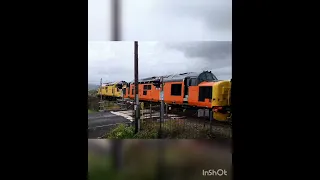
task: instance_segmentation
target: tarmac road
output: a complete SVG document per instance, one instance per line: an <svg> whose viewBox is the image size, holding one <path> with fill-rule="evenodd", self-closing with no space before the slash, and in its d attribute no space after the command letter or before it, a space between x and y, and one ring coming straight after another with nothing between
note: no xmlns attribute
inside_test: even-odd
<svg viewBox="0 0 320 180"><path fill-rule="evenodd" d="M131 123L131 121L121 116L116 115L111 113L112 112L106 111L108 112L100 112L89 114L88 115L88 138L91 139L95 139L100 137L104 135L108 132L118 124L123 123Z"/></svg>

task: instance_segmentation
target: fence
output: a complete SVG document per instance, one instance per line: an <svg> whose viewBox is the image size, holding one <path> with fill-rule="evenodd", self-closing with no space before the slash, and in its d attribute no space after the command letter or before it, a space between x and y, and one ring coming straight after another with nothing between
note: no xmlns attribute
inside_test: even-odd
<svg viewBox="0 0 320 180"><path fill-rule="evenodd" d="M210 121L208 117L209 113L208 111L183 111L175 109L171 109L169 106L165 105L164 119L160 122L160 104L147 104L141 103L140 120L140 134L144 134L140 137L149 139L154 138L186 139L194 139L231 138L232 136L232 129L230 125L223 123L219 123L215 121ZM135 119L135 112L133 109L133 101L119 101L115 102L105 101L106 106L111 107L110 111L115 111L114 107L118 107L119 115L127 118L131 116L131 121L123 122L113 122L106 125L95 125L94 128L88 128L89 134L89 138L95 138L104 136L108 132L109 132L120 124L126 124L134 127L134 122L130 122ZM205 117L198 117L199 115ZM108 121L110 122L110 118Z"/></svg>
<svg viewBox="0 0 320 180"><path fill-rule="evenodd" d="M219 123L215 121L210 121L208 117L210 112L204 111L201 118L200 118L195 115L201 115L201 111L180 111L171 110L171 108L166 105L165 107L164 120L160 122L160 105L149 105L141 110L140 122L141 124L141 131L153 133L157 132L160 138L164 138L195 139L208 139L220 137L223 138L232 138L232 130L230 125L225 123ZM133 116L134 118L134 111Z"/></svg>

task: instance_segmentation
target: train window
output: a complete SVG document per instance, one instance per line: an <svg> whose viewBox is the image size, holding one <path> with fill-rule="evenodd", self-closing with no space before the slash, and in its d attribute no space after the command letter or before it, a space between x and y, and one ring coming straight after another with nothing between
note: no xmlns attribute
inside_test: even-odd
<svg viewBox="0 0 320 180"><path fill-rule="evenodd" d="M207 75L206 79L209 80L214 80L214 78L212 74L210 73L206 73L206 77Z"/></svg>
<svg viewBox="0 0 320 180"><path fill-rule="evenodd" d="M197 86L197 79L193 78L190 80L190 86Z"/></svg>
<svg viewBox="0 0 320 180"><path fill-rule="evenodd" d="M182 92L181 94L182 86L182 84L172 84L171 87L171 95L174 96L181 96Z"/></svg>
<svg viewBox="0 0 320 180"><path fill-rule="evenodd" d="M199 98L198 100L202 102L204 102L206 98L207 99L212 99L212 87L206 86L201 86L203 87L199 87Z"/></svg>
<svg viewBox="0 0 320 180"><path fill-rule="evenodd" d="M147 91L145 89L143 92L143 95L147 95Z"/></svg>
<svg viewBox="0 0 320 180"><path fill-rule="evenodd" d="M144 85L144 88L142 89L147 90L151 90L151 85Z"/></svg>
<svg viewBox="0 0 320 180"><path fill-rule="evenodd" d="M206 73L201 73L198 78L199 79L199 83L200 83L207 80L207 78Z"/></svg>
<svg viewBox="0 0 320 180"><path fill-rule="evenodd" d="M218 80L216 76L212 73L211 74L213 78L213 80Z"/></svg>
<svg viewBox="0 0 320 180"><path fill-rule="evenodd" d="M185 85L190 86L191 84L191 80L189 79L188 78Z"/></svg>
<svg viewBox="0 0 320 180"><path fill-rule="evenodd" d="M132 89L132 95L134 95L134 89Z"/></svg>
<svg viewBox="0 0 320 180"><path fill-rule="evenodd" d="M126 95L126 88L123 88L123 95Z"/></svg>

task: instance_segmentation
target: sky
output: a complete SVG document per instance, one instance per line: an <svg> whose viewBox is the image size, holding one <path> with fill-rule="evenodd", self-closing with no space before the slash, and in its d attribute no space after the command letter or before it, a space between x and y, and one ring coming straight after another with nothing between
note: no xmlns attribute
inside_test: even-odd
<svg viewBox="0 0 320 180"><path fill-rule="evenodd" d="M154 76L158 76L177 73L190 72L197 72L205 70L211 70L216 75L218 79L226 80L231 78L231 41L195 41L179 42L139 41L139 78L144 78ZM134 77L134 41L95 41L88 43L88 81L95 84L99 83L101 77L104 82L109 81L132 81Z"/></svg>
<svg viewBox="0 0 320 180"><path fill-rule="evenodd" d="M110 12L111 8L111 4L110 0L88 0L88 79L89 83L98 84L102 77L104 81L115 81L122 80L129 81L133 80L134 75L133 56L133 40L139 40L139 76L140 78L158 75L184 72L191 71L212 70L215 75L220 79L231 79L231 55L232 33L232 0L122 0L122 20L121 24L122 32L122 42L110 42L111 17Z"/></svg>

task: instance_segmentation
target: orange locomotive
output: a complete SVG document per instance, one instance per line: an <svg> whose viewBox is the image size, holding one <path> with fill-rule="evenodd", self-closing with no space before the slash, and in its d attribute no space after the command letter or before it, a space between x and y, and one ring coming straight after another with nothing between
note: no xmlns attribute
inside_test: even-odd
<svg viewBox="0 0 320 180"><path fill-rule="evenodd" d="M175 105L180 105L199 108L205 108L214 110L214 119L222 121L226 121L230 115L230 101L231 81L222 81L217 79L214 74L209 71L205 71L200 73L191 72L173 75L163 76L163 82L164 102L168 104ZM139 101L158 102L160 101L160 89L161 83L159 77L152 77L139 80ZM123 92L124 98L134 99L135 94L134 91L134 82L129 82L127 86L123 88Z"/></svg>

